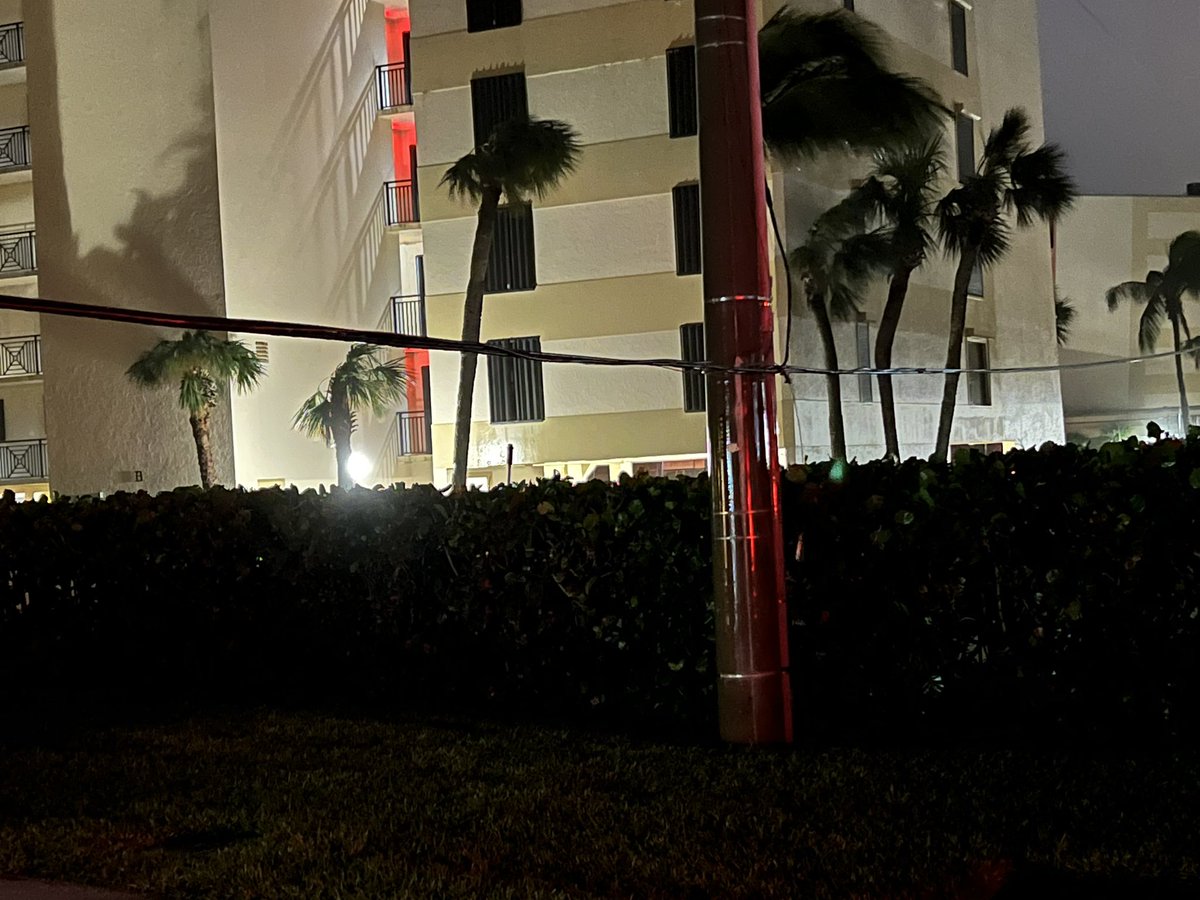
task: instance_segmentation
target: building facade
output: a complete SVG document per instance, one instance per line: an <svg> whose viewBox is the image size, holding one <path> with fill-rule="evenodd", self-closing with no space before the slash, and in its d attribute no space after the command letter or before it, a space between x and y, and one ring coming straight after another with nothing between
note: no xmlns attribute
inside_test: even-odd
<svg viewBox="0 0 1200 900"><path fill-rule="evenodd" d="M1142 306L1127 304L1109 312L1105 299L1106 290L1125 281L1145 281L1148 272L1165 268L1169 243L1181 233L1200 229L1200 196L1090 196L1081 198L1074 213L1056 229L1056 271L1060 295L1070 300L1076 311L1069 338L1060 353L1063 364L1086 364L1127 359L1142 355L1138 337ZM1062 388L1067 434L1073 442L1097 442L1134 435L1145 436L1147 422L1154 421L1174 434L1179 432L1179 396L1173 360L1164 359L1135 364L1106 365L1062 372ZM1200 399L1200 373L1188 357L1183 365L1189 398ZM1154 351L1163 353L1172 349L1170 326L1163 327ZM1184 312L1193 322L1200 317L1200 305L1185 297ZM1196 411L1192 411L1191 424L1200 421Z"/></svg>
<svg viewBox="0 0 1200 900"><path fill-rule="evenodd" d="M139 0L47 0L21 5L1 0L21 27L28 59L18 75L0 67L0 107L18 128L28 122L36 164L9 186L0 160L0 209L16 228L38 221L38 282L7 284L48 297L102 304L459 337L475 210L449 198L440 178L507 110L567 121L580 133L583 149L577 170L547 197L505 204L484 307L483 338L521 348L623 357L703 357L692 4L683 0L187 0L154 6ZM471 476L480 485L515 477L615 478L622 472L694 473L707 464L703 383L670 371L561 366L482 360L473 405ZM0 313L4 340L36 335L45 374L0 379L0 396L12 410L9 436L43 442L53 489L66 493L170 488L198 478L187 421L171 391L146 392L123 375L136 356L172 330ZM886 30L895 67L927 78L960 113L946 134L950 159L977 154L987 128L1015 105L1041 123L1035 0L803 2L803 10L850 7ZM331 483L334 453L291 428L293 415L345 355L345 345L245 335L269 371L256 392L223 397L212 428L221 480L250 487ZM398 350L410 379L407 396L382 422L363 415L354 438L370 469L362 482L449 481L458 372L457 355ZM1015 234L1010 257L980 280L970 308L967 362L1010 367L1055 361L1049 242L1043 228ZM1058 380L1053 374L963 379L955 443L1029 445L1064 436ZM799 243L813 218L864 176L869 159L821 157L799 168L771 164L771 182L787 247ZM941 365L953 265L938 259L916 274L896 348L896 365ZM788 461L822 458L828 451L823 381L801 376L780 390L781 447ZM932 449L941 380L913 378L897 385L902 449L918 456ZM879 408L871 380L848 375L844 387L850 454L864 460L883 452ZM837 325L841 359L865 365L886 290L881 282L864 304L861 320ZM800 366L820 364L813 328L797 302L789 358ZM782 258L773 259L779 354L787 330ZM763 22L782 3L763 0Z"/></svg>

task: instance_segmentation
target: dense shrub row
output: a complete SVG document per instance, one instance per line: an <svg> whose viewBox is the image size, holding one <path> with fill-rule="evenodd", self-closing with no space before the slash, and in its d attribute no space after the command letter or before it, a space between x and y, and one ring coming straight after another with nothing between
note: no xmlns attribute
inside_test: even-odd
<svg viewBox="0 0 1200 900"><path fill-rule="evenodd" d="M373 697L686 721L709 722L713 692L708 481L637 478L615 485L554 481L449 499L428 488L332 494L198 490L33 504L0 503L0 674L7 684L107 686L148 693ZM963 459L950 466L916 462L793 468L784 481L795 694L799 729L832 736L938 728L1038 735L1047 730L1100 738L1123 734L1200 734L1200 437L1186 443L1110 444L1097 451L1070 446Z"/></svg>

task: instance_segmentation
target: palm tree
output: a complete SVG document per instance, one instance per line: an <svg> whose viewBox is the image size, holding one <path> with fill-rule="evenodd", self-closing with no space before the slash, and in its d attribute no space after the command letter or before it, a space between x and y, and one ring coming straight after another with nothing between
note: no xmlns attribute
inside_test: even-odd
<svg viewBox="0 0 1200 900"><path fill-rule="evenodd" d="M574 129L562 121L516 118L500 122L485 141L452 165L441 180L452 198L463 198L478 203L477 224L472 251L463 317L462 341L472 343L479 342L485 285L499 205L502 197L514 202L530 194L542 198L574 169L580 152L579 138ZM465 489L473 394L477 367L477 354L463 351L460 358L460 372L455 431L453 484L456 491Z"/></svg>
<svg viewBox="0 0 1200 900"><path fill-rule="evenodd" d="M805 157L824 150L874 150L907 139L923 137L944 126L948 112L934 91L922 79L890 71L885 58L886 33L861 17L841 10L820 14L800 13L785 5L764 24L759 33L759 58L764 142L772 153L783 158Z"/></svg>
<svg viewBox="0 0 1200 900"><path fill-rule="evenodd" d="M792 257L805 292L806 301L815 318L824 353L826 370L838 370L838 357L831 319L850 320L858 313L865 288L870 280L892 269L894 262L895 237L888 228L870 228L878 206L878 182L869 181L817 218L810 230L806 242L793 251ZM839 374L826 374L831 454L834 459L846 460L847 453Z"/></svg>
<svg viewBox="0 0 1200 900"><path fill-rule="evenodd" d="M1171 322L1175 357L1175 366L1180 405L1179 435L1186 435L1191 419L1182 362L1182 352L1190 351L1196 364L1200 369L1200 343L1192 338L1182 302L1185 296L1200 298L1200 231L1189 231L1179 235L1172 241L1168 253L1168 263L1164 271L1150 271L1143 282L1129 281L1110 288L1105 295L1110 312L1126 301L1144 305L1139 327L1138 339L1141 352L1152 352L1157 344L1164 320Z"/></svg>
<svg viewBox="0 0 1200 900"><path fill-rule="evenodd" d="M367 344L353 344L349 350L344 361L335 368L327 383L305 402L293 419L293 426L311 438L321 438L334 446L337 465L338 486L344 489L353 488L354 481L350 474L348 464L352 451L352 435L357 425L357 414L364 409L377 418L382 417L404 394L407 382L403 359L378 360L383 348Z"/></svg>
<svg viewBox="0 0 1200 900"><path fill-rule="evenodd" d="M1033 148L1030 142L1030 124L1024 109L1010 108L999 126L989 132L978 168L942 199L938 206L939 234L948 254L959 257L952 294L946 362L948 371L961 368L970 278L976 264L985 270L1001 260L1010 247L1009 215L1015 215L1018 227L1028 227L1036 220L1052 222L1070 208L1075 196L1075 186L1065 170L1063 153L1054 143ZM947 459L960 375L958 371L946 372L934 458Z"/></svg>
<svg viewBox="0 0 1200 900"><path fill-rule="evenodd" d="M941 137L934 137L920 143L901 145L878 151L870 178L865 186L876 201L880 218L891 226L893 245L888 294L878 328L874 354L874 365L881 370L891 368L893 346L906 299L912 273L925 262L937 243L933 233L936 192L947 167ZM881 373L878 377L887 458L899 460L900 452L892 376Z"/></svg>
<svg viewBox="0 0 1200 900"><path fill-rule="evenodd" d="M187 411L195 444L201 484L205 489L214 485L213 461L209 428L211 411L218 403L221 387L232 381L240 392L252 390L266 371L262 361L240 341L219 338L206 331L183 332L179 340L163 340L141 355L125 374L130 380L144 387L155 388L179 380L179 406Z"/></svg>

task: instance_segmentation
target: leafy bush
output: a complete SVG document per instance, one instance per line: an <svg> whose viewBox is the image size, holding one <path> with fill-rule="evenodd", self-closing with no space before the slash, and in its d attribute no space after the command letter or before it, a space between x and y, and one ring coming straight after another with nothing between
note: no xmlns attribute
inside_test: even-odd
<svg viewBox="0 0 1200 900"><path fill-rule="evenodd" d="M0 674L7 684L84 686L180 696L388 697L403 702L515 708L558 714L612 715L668 723L710 723L713 688L708 481L638 478L615 485L554 481L447 498L427 487L344 493L183 489L154 497L143 494L28 504L0 501ZM830 737L941 732L1039 736L1048 731L1085 737L1200 735L1200 546L1200 437L1187 442L1115 443L1093 450L1070 446L961 458L950 466L919 461L792 468L784 480L784 526L791 598L793 680L799 732Z"/></svg>

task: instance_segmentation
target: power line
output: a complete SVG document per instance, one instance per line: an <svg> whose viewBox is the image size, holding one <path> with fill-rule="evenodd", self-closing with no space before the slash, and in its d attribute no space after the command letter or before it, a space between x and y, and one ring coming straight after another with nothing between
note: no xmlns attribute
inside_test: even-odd
<svg viewBox="0 0 1200 900"><path fill-rule="evenodd" d="M364 343L401 349L419 349L453 352L472 352L481 355L524 359L537 362L619 368L644 367L668 369L683 372L828 376L881 375L897 376L1048 373L1133 364L1172 358L1195 351L1184 349L1124 358L1018 367L956 368L907 366L883 369L864 367L831 369L790 365L765 366L722 366L714 363L668 358L624 358L521 350L490 344L434 337L302 323L171 313L34 298L0 295L0 308L43 314L171 328L299 338L347 343Z"/></svg>

